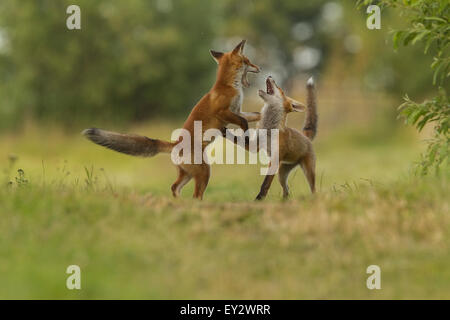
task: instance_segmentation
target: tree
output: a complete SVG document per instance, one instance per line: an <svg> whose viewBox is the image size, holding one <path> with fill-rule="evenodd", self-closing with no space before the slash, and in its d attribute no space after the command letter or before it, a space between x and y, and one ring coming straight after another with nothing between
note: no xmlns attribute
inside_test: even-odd
<svg viewBox="0 0 450 320"><path fill-rule="evenodd" d="M421 174L427 174L432 167L438 172L441 165L448 167L450 140L449 128L450 124L450 103L444 87L450 75L450 58L449 54L450 46L450 6L448 0L360 0L359 5L377 4L384 8L392 8L399 11L407 21L407 25L404 29L392 31L393 41L395 50L400 45L408 46L421 42L424 46L424 53L432 52L433 56L431 67L434 71L433 84L440 85L438 93L434 98L418 103L405 96L404 101L399 108L400 116L405 119L406 123L413 125L420 131L428 124L432 124L434 128L434 135L432 139L428 140L426 152L422 156L418 169Z"/></svg>
<svg viewBox="0 0 450 320"><path fill-rule="evenodd" d="M74 1L26 0L19 2L12 0L0 1L0 38L4 44L0 49L0 127L8 120L20 122L25 117L49 121L57 121L66 125L89 120L91 125L96 125L100 121L125 121L145 119L157 114L184 117L190 108L199 98L199 93L208 90L215 73L215 64L208 53L215 34L214 17L215 3L208 0L147 1L141 0L120 1L116 0L80 0ZM81 30L69 30L66 26L66 8L73 3L81 7Z"/></svg>

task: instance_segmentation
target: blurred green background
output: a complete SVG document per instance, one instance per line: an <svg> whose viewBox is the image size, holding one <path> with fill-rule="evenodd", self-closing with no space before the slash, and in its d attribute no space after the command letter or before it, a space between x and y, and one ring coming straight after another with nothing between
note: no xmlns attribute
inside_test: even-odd
<svg viewBox="0 0 450 320"><path fill-rule="evenodd" d="M246 92L246 109L260 109L255 91L262 86L266 75L272 75L293 95L301 96L305 78L315 74L320 88L321 110L325 126L356 120L372 122L377 115L388 125L392 125L395 118L395 107L406 92L414 92L413 98L422 98L432 91L429 66L430 58L423 55L421 48L403 50L393 54L387 31L399 25L397 13L382 12L382 30L370 30L366 28L367 13L356 9L352 1L288 0L279 2L272 0L245 1L231 0L139 0L123 1L119 0L77 1L31 0L21 1L5 0L0 2L0 130L19 128L27 121L58 123L69 129L78 129L85 125L127 124L156 118L184 119L192 107L211 86L215 78L216 65L209 54L209 49L229 50L241 39L247 39L246 53L264 72L253 79L253 87ZM81 30L67 30L66 25L66 9L72 3L81 7ZM394 104L388 97L394 97Z"/></svg>

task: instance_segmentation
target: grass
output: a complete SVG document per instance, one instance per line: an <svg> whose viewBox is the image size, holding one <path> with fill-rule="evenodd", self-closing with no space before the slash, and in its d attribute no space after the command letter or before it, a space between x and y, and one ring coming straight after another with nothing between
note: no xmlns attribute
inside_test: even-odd
<svg viewBox="0 0 450 320"><path fill-rule="evenodd" d="M311 196L302 173L298 171L289 179L293 197L288 201L281 201L281 189L275 180L266 202L252 202L262 181L258 166L240 165L216 165L203 203L191 199L193 188L190 183L184 190L181 199L171 199L170 186L177 174L166 154L150 159L131 158L90 144L79 135L65 134L60 131L31 128L20 134L7 134L0 137L0 166L3 170L4 186L0 188L0 284L0 298L51 298L74 299L128 298L169 299L193 298L206 299L239 299L370 298L450 298L449 242L450 224L448 193L448 177L417 178L410 174L411 163L422 150L418 137L408 131L397 131L387 139L365 139L371 136L361 131L341 131L319 137L315 143L318 160L318 194ZM80 265L82 275L82 290L66 290L66 267L72 264ZM373 263L381 267L381 290L368 290L366 268ZM169 137L173 124L134 129L151 137Z"/></svg>

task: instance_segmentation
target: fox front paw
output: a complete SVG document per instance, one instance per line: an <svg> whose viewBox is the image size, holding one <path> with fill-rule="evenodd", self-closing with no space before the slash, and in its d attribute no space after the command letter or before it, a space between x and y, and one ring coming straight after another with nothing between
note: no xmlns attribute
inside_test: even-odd
<svg viewBox="0 0 450 320"><path fill-rule="evenodd" d="M258 194L256 198L255 197L255 201L260 201L264 200L265 196L261 194Z"/></svg>

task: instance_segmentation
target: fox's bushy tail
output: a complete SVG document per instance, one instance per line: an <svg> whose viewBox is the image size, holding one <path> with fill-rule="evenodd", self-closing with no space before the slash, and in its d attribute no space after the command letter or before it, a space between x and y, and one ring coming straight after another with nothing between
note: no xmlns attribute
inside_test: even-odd
<svg viewBox="0 0 450 320"><path fill-rule="evenodd" d="M143 136L131 134L122 134L103 130L95 128L91 128L83 131L82 134L87 138L97 144L116 151L130 155L136 156L151 157L159 153L170 153L174 145L174 143L153 139Z"/></svg>
<svg viewBox="0 0 450 320"><path fill-rule="evenodd" d="M317 107L315 89L315 84L312 76L307 82L307 108L305 122L302 130L304 135L308 137L312 141L316 135L317 131L318 116L317 111Z"/></svg>

